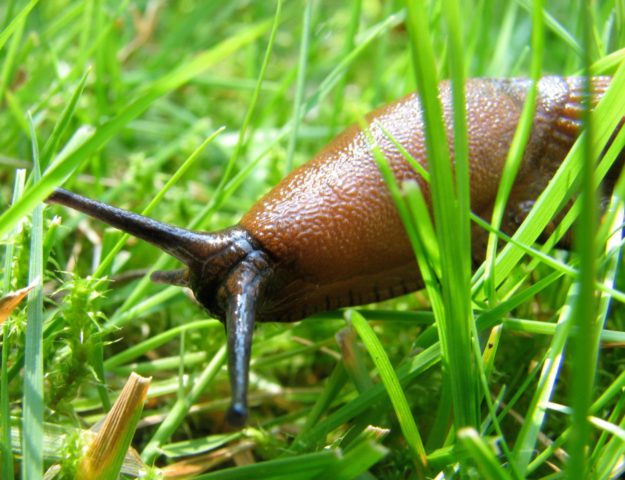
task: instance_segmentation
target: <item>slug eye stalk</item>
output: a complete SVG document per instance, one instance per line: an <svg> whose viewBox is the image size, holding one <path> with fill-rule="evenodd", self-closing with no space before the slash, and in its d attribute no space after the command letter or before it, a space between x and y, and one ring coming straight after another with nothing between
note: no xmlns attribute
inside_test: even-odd
<svg viewBox="0 0 625 480"><path fill-rule="evenodd" d="M244 425L248 415L247 397L252 339L258 304L266 281L271 276L272 268L270 259L244 229L236 227L213 233L194 232L167 224L72 193L58 188L46 201L70 207L152 244L186 264L188 268L171 271L156 271L150 277L154 282L190 287L196 298L210 313L223 321L226 325L228 349L228 368L232 392L232 402L226 418L229 424L237 427Z"/></svg>

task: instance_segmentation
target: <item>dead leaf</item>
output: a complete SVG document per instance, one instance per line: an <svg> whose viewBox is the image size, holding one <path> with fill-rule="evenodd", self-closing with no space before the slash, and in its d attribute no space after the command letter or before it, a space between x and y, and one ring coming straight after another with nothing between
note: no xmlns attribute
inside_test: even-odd
<svg viewBox="0 0 625 480"><path fill-rule="evenodd" d="M26 295L35 287L38 282L34 282L28 286L18 290L14 292L9 293L0 299L0 325L4 324L3 323Z"/></svg>

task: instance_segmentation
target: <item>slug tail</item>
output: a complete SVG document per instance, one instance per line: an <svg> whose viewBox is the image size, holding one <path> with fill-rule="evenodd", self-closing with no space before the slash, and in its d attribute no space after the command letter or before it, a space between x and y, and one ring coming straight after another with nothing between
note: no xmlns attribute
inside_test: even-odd
<svg viewBox="0 0 625 480"><path fill-rule="evenodd" d="M59 204L72 208L104 222L118 229L149 242L190 266L196 265L204 259L210 249L211 239L210 234L203 234L180 228L131 212L102 203L62 189L56 189L45 202Z"/></svg>

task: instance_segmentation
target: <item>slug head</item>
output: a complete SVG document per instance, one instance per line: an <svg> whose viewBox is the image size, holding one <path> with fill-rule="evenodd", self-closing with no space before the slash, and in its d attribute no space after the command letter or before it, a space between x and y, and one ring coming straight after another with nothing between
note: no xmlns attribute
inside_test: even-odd
<svg viewBox="0 0 625 480"><path fill-rule="evenodd" d="M264 286L274 273L273 265L268 256L246 230L241 227L234 227L215 233L194 232L176 227L57 188L46 202L60 204L73 208L123 231L149 242L185 263L187 268L180 270L154 273L151 278L156 282L190 287L198 301L213 315L225 322L227 332L228 354L228 367L232 392L232 403L227 416L228 422L235 427L243 425L247 417L247 394L252 336L258 306L262 303Z"/></svg>
<svg viewBox="0 0 625 480"><path fill-rule="evenodd" d="M225 321L228 347L228 366L232 396L232 402L226 417L229 424L241 427L245 422L248 414L247 399L251 346L257 308L263 297L265 283L273 271L270 259L242 227L234 227L220 232L205 235L205 254L190 262L188 269L166 272L153 272L152 281L190 287L196 298L212 315Z"/></svg>

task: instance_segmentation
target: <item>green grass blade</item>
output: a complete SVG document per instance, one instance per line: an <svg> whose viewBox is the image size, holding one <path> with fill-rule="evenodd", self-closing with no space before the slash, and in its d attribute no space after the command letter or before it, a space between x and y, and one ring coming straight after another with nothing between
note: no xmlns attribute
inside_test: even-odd
<svg viewBox="0 0 625 480"><path fill-rule="evenodd" d="M45 144L42 150L41 159L41 165L44 170L47 166L55 154L61 139L68 127L70 122L74 115L80 98L82 94L91 69L87 69L84 73L62 113L59 120L55 125L53 130Z"/></svg>
<svg viewBox="0 0 625 480"><path fill-rule="evenodd" d="M0 238L14 225L16 221L42 201L87 159L127 125L131 121L145 111L155 100L177 88L233 52L255 39L265 31L269 26L268 22L263 22L229 38L211 49L200 54L186 64L164 77L143 88L136 98L132 100L112 119L101 126L85 141L61 161L56 161L46 172L41 182L34 186L23 199L0 217Z"/></svg>
<svg viewBox="0 0 625 480"><path fill-rule="evenodd" d="M209 384L211 383L224 364L226 359L226 349L223 345L215 354L209 363L194 383L193 386L186 396L178 399L165 419L154 434L144 449L141 456L145 463L151 464L158 455L160 445L167 441L185 418L191 407L204 392Z"/></svg>
<svg viewBox="0 0 625 480"><path fill-rule="evenodd" d="M602 437L607 439L610 434L612 438L606 443L601 443L596 445L595 452L598 454L595 459L592 466L594 475L598 478L615 478L618 473L622 470L622 457L625 452L625 416L623 416L623 410L625 407L625 398L622 397L610 416L613 421L618 421L618 417L622 417L618 426L613 423L603 421L601 418L593 417L590 419L594 426L604 430Z"/></svg>
<svg viewBox="0 0 625 480"><path fill-rule="evenodd" d="M382 400L388 395L384 385L378 384L368 391L360 394L357 398L344 405L312 428L306 435L301 437L298 443L291 445L295 451L305 450L321 441L327 434L341 425L365 411ZM431 367L440 360L440 347L436 345L424 350L412 359L411 363L400 366L396 371L397 378L403 386Z"/></svg>
<svg viewBox="0 0 625 480"><path fill-rule="evenodd" d="M9 353L11 349L9 337L9 323L5 321L2 326L2 354L0 376L0 449L2 456L2 478L9 480L14 478L13 458L11 440L11 424L9 394L8 367ZM13 240L6 244L3 273L2 292L6 293L11 290L12 264L14 256L15 246ZM21 169L16 172L12 201L14 204L23 193L25 182L26 174L25 170Z"/></svg>
<svg viewBox="0 0 625 480"><path fill-rule="evenodd" d="M456 233L462 217L459 212L458 193L454 187L450 166L450 157L441 105L439 99L435 63L427 12L423 4L407 1L408 18L407 25L410 36L413 71L416 76L422 104L429 169L431 177L432 205L438 241L441 250L442 282L442 293L446 314L437 319L444 361L449 367L446 371L452 394L454 413L454 423L457 429L466 426L478 427L478 384L471 337L472 325L469 284L470 271L462 266L468 263L466 239Z"/></svg>
<svg viewBox="0 0 625 480"><path fill-rule="evenodd" d="M186 323L177 327L169 329L162 333L154 336L119 353L106 359L104 363L105 370L108 370L127 363L144 354L155 349L185 332L197 329L207 329L222 328L222 324L217 320L200 320L192 322Z"/></svg>
<svg viewBox="0 0 625 480"><path fill-rule="evenodd" d="M35 480L42 478L43 470L43 431L44 409L43 360L43 287L42 283L43 271L43 205L39 204L35 208L32 215L32 221L29 263L29 284L35 284L33 289L28 296L28 305L27 324L25 338L25 350L23 392L23 428L22 449L23 453L22 468L22 477ZM36 135L31 120L31 134L33 150L33 182L40 182L39 155Z"/></svg>
<svg viewBox="0 0 625 480"><path fill-rule="evenodd" d="M512 478L507 471L502 468L492 450L479 435L476 430L470 428L466 428L458 431L458 438L467 455L477 466L482 478L507 480Z"/></svg>
<svg viewBox="0 0 625 480"><path fill-rule="evenodd" d="M241 154L244 150L246 139L246 135L249 129L254 113L256 109L260 93L264 85L267 68L273 51L282 13L282 0L278 0L271 30L268 42L261 67L259 73L246 114L240 129L236 146L225 168L224 172L216 189L215 197L219 196L224 188L231 179L232 172ZM219 203L217 198L212 202Z"/></svg>
<svg viewBox="0 0 625 480"><path fill-rule="evenodd" d="M545 25L557 36L571 48L576 54L581 55L582 53L582 47L575 37L568 32L557 19L546 10L543 11ZM515 0L515 2L523 7L527 11L531 13L533 10L534 6L530 0Z"/></svg>
<svg viewBox="0 0 625 480"><path fill-rule="evenodd" d="M571 307L565 307L561 313L551 344L547 352L546 360L543 366L540 378L520 431L515 443L514 453L518 470L525 476L529 463L536 448L536 442L543 425L546 414L545 404L550 400L556 385L566 343L571 326ZM570 305L577 300L577 289L573 288L566 303Z"/></svg>
<svg viewBox="0 0 625 480"><path fill-rule="evenodd" d="M499 230L501 225L510 193L522 162L525 148L531 132L536 106L538 84L542 71L542 61L544 46L544 38L542 21L543 17L543 5L541 0L535 0L532 9L532 61L530 77L532 82L528 90L524 105L504 166L493 209L491 224L494 230ZM487 279L486 292L490 302L495 304L495 280L494 276L496 251L498 247L496 234L490 233L489 235L485 262Z"/></svg>
<svg viewBox="0 0 625 480"><path fill-rule="evenodd" d="M505 329L511 331L535 335L546 335L551 336L555 334L557 330L557 325L553 323L523 319L513 318L505 318L502 322ZM625 332L605 329L601 331L600 336L601 342L608 343L625 343Z"/></svg>
<svg viewBox="0 0 625 480"><path fill-rule="evenodd" d="M1 69L0 70L0 101L5 101L5 94L17 69L16 63L19 51L22 46L24 29L26 21L26 15L25 15L16 23L8 50L3 60Z"/></svg>
<svg viewBox="0 0 625 480"><path fill-rule="evenodd" d="M40 0L31 0L28 4L24 6L20 12L12 18L9 24L0 33L0 52L4 46L11 35L21 28L22 22L24 22L30 12L39 1Z"/></svg>
<svg viewBox="0 0 625 480"><path fill-rule="evenodd" d="M0 216L0 238L13 228L17 222L31 211L46 198L47 198L52 191L73 173L80 165L85 158L77 157L73 154L81 148L92 137L93 131L88 128L84 128L77 131L63 151L62 150L53 163L46 171L39 182L32 184L23 197Z"/></svg>
<svg viewBox="0 0 625 480"><path fill-rule="evenodd" d="M345 315L347 321L352 323L366 347L380 375L392 403L405 439L413 453L423 468L427 466L427 457L419 431L412 415L406 398L396 374L381 343L363 316L354 310L348 310Z"/></svg>
<svg viewBox="0 0 625 480"><path fill-rule="evenodd" d="M297 480L314 479L322 472L328 469L333 469L338 463L339 459L337 451L327 450L324 451L300 455L257 463L223 470L215 472L197 476L195 480L236 480L248 478L260 478L270 480L285 480L290 479Z"/></svg>
<svg viewBox="0 0 625 480"><path fill-rule="evenodd" d="M455 175L456 179L455 185L458 203L457 216L450 221L457 221L456 226L458 230L460 253L459 263L455 267L461 270L460 278L470 279L471 247L470 218L471 209L470 197L469 147L468 143L466 101L465 89L464 30L461 18L460 5L458 0L443 0L443 12L446 18L449 34L449 59L453 96L453 118ZM463 300L463 310L468 310L470 305L470 289L467 285L463 292L465 296ZM462 314L471 317L470 313L466 311Z"/></svg>
<svg viewBox="0 0 625 480"><path fill-rule="evenodd" d="M342 57L347 57L353 50L356 44L356 36L358 32L362 8L362 0L352 0L352 5L349 25L345 33L345 39L343 43ZM343 109L345 97L345 89L347 82L347 77L343 76L336 86L335 90L333 108L333 113L331 119L330 130L329 135L331 139L338 133L337 129L339 117Z"/></svg>
<svg viewBox="0 0 625 480"><path fill-rule="evenodd" d="M316 477L319 480L330 478L334 480L349 480L357 478L366 474L369 469L387 455L388 449L372 440L366 440L360 442L355 446L346 452L344 456L339 460L338 465L334 465Z"/></svg>
<svg viewBox="0 0 625 480"><path fill-rule="evenodd" d="M601 327L597 323L598 306L594 286L597 274L596 253L596 235L598 222L598 206L595 188L595 170L594 165L597 153L595 142L595 120L591 115L591 54L594 44L593 40L592 7L591 2L582 2L582 18L583 46L582 63L585 76L583 111L582 116L585 132L582 142L583 154L582 158L580 195L581 199L580 212L576 227L576 249L580 259L579 295L574 305L573 320L576 328L572 333L572 368L575 373L571 380L570 403L573 409L571 420L571 435L568 448L569 460L567 467L568 475L572 478L586 476L588 471L588 459L587 446L590 439L590 425L588 419L592 402L592 394L594 387L599 343L598 332Z"/></svg>
<svg viewBox="0 0 625 480"><path fill-rule="evenodd" d="M302 112L304 100L304 94L307 64L311 30L311 21L312 19L314 0L307 1L303 13L303 24L298 66L298 70L293 111L292 120L292 127L288 145L286 165L286 173L290 172L293 166L293 159L300 125L302 117Z"/></svg>

